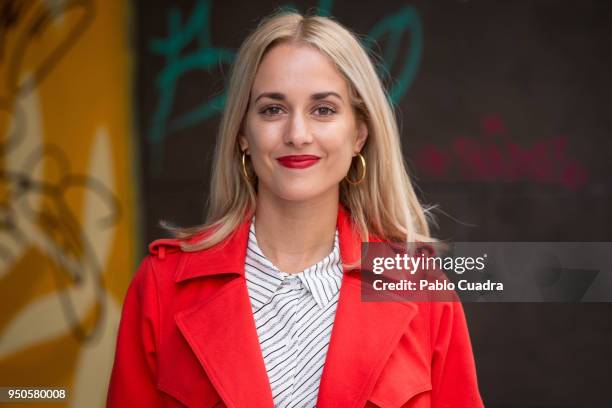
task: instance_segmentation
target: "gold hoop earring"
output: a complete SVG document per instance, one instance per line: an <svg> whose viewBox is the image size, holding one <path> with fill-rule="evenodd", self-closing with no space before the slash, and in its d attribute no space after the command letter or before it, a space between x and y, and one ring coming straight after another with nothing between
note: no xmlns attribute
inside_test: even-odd
<svg viewBox="0 0 612 408"><path fill-rule="evenodd" d="M243 175L248 182L250 182L254 181L256 177L250 177L248 174L246 167L246 155L245 151L242 151L242 159L241 157Z"/></svg>
<svg viewBox="0 0 612 408"><path fill-rule="evenodd" d="M361 175L359 179L355 181L349 179L347 174L344 179L350 184L353 185L357 185L361 183L362 183L366 176L366 161L364 157L361 153L357 153L357 155L360 159L362 166L363 171L362 169Z"/></svg>

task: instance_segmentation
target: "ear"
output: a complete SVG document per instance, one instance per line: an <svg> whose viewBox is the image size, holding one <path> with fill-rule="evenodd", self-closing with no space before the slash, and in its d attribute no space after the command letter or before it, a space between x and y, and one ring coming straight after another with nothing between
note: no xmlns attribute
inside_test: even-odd
<svg viewBox="0 0 612 408"><path fill-rule="evenodd" d="M369 134L368 129L368 128L365 122L361 121L359 121L358 126L358 131L356 141L355 139L354 151L359 152L361 151L363 147L367 140Z"/></svg>
<svg viewBox="0 0 612 408"><path fill-rule="evenodd" d="M248 142L246 137L241 132L238 136L238 140L240 147L241 151L242 151L248 154Z"/></svg>

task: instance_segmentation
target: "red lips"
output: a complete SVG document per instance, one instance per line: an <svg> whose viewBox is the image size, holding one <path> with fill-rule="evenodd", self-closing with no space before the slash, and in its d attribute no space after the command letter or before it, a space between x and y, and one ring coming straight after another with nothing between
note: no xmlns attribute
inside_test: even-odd
<svg viewBox="0 0 612 408"><path fill-rule="evenodd" d="M296 168L300 169L309 167L317 163L320 158L318 156L310 155L291 155L289 156L285 156L277 158L278 162L282 165L289 168Z"/></svg>

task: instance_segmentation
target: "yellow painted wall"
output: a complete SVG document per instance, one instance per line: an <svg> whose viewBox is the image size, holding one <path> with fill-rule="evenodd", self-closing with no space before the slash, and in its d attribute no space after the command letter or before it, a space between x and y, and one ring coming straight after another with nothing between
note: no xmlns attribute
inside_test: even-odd
<svg viewBox="0 0 612 408"><path fill-rule="evenodd" d="M132 101L130 75L133 63L129 46L130 9L127 2L120 0L43 1L33 0L3 0L3 7L8 7L0 26L0 386L47 386L66 387L71 395L68 403L56 405L41 403L28 406L102 407L105 402L108 377L112 366L116 335L122 300L139 255L135 251L139 242L137 212L138 164L132 129Z"/></svg>

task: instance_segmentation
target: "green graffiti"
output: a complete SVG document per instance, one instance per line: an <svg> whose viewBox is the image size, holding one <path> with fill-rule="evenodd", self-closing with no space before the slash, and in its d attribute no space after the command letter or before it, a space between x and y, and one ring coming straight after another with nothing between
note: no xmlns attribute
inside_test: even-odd
<svg viewBox="0 0 612 408"><path fill-rule="evenodd" d="M183 25L179 9L171 9L168 16L168 36L163 39L152 39L149 45L150 52L165 57L165 65L154 82L159 94L159 98L148 133L148 138L151 143L152 165L153 172L159 172L163 166L163 142L165 138L176 132L207 120L222 112L226 101L226 93L224 92L204 102L190 111L178 115L172 114L178 82L183 76L193 71L209 70L222 64L231 64L235 57L235 50L226 49L213 46L210 36L210 0L198 0L193 11ZM408 91L416 76L421 60L423 49L423 34L420 17L416 9L411 6L405 6L399 11L388 15L373 26L364 41L364 46L371 50L379 41L384 40L382 54L383 64L377 68L380 76L390 76L390 72L399 71L388 93L390 102L397 104ZM319 0L316 13L323 16L332 16L333 0ZM401 41L407 33L409 40L408 50L405 55L400 55ZM279 10L298 10L292 3L281 6ZM198 48L194 51L184 52L193 41L197 42Z"/></svg>
<svg viewBox="0 0 612 408"><path fill-rule="evenodd" d="M317 8L317 14L321 16L331 16L331 10L333 6L333 0L320 0L318 5Z"/></svg>
<svg viewBox="0 0 612 408"><path fill-rule="evenodd" d="M314 9L315 14L321 16L331 16L331 10L333 6L333 0L320 0L318 4ZM294 12L300 12L300 8L292 3L287 3L277 8L281 11ZM307 14L311 14L311 9L307 9Z"/></svg>
<svg viewBox="0 0 612 408"><path fill-rule="evenodd" d="M148 134L149 139L152 144L153 166L159 172L163 156L163 140L169 134L204 121L222 111L225 101L225 93L203 103L190 111L171 118L172 109L174 104L177 84L181 77L190 72L200 70L209 70L222 64L230 64L234 59L235 51L212 46L210 35L210 0L200 0L184 25L181 25L181 15L179 10L175 8L171 9L168 18L168 37L163 39L153 39L150 43L149 50L155 54L162 55L165 59L165 66L156 79L155 84L159 92L159 98ZM193 41L197 41L198 48L192 52L186 54L182 53Z"/></svg>
<svg viewBox="0 0 612 408"><path fill-rule="evenodd" d="M299 12L299 8L293 4L286 4L278 7L278 10L281 12Z"/></svg>
<svg viewBox="0 0 612 408"><path fill-rule="evenodd" d="M403 97L409 89L415 78L420 65L423 49L423 33L420 18L416 9L411 6L406 6L399 11L386 17L377 23L370 31L365 40L366 47L370 48L383 37L387 36L387 41L384 48L382 57L385 65L379 70L386 70L387 74L391 72L396 63L400 49L401 40L405 32L408 32L410 36L410 41L407 54L400 63L401 67L395 82L389 91L389 96L392 101L397 104ZM386 72L378 72L382 77Z"/></svg>

